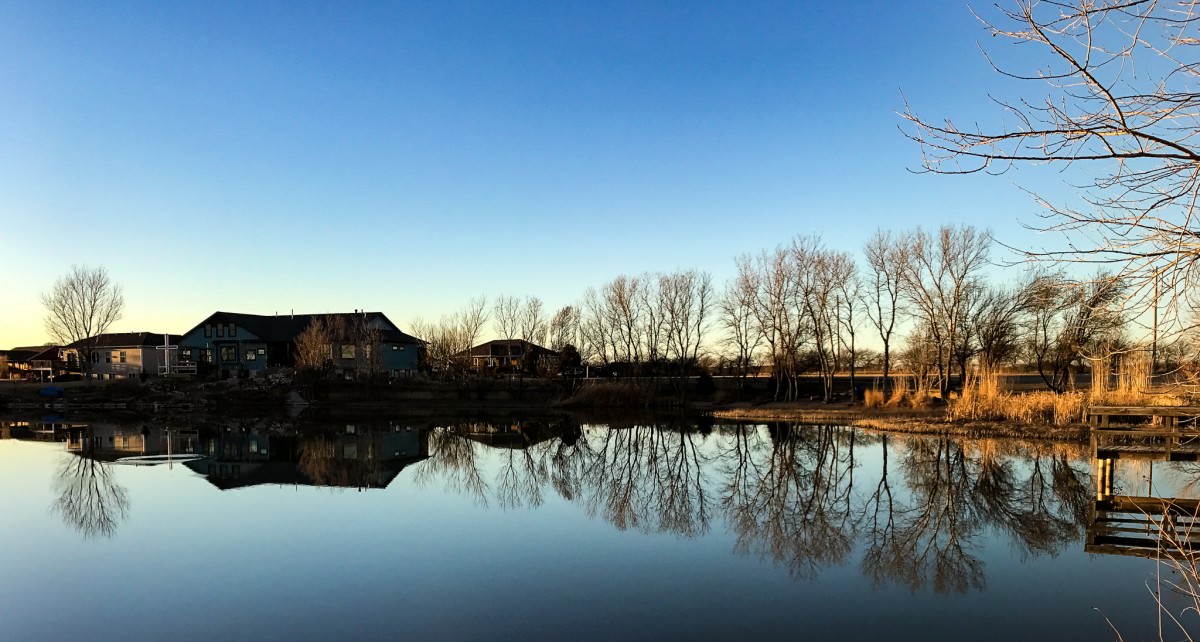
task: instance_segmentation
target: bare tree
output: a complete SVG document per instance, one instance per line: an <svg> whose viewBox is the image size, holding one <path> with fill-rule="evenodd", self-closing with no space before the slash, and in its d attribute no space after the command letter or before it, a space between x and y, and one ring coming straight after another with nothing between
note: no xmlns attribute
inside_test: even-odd
<svg viewBox="0 0 1200 642"><path fill-rule="evenodd" d="M451 375L462 373L469 364L467 353L475 344L483 325L487 322L486 298L481 296L471 300L464 309L452 315L443 316L438 322L426 322L419 318L413 320L410 324L417 336L423 337L426 342L426 354L430 364L438 374Z"/></svg>
<svg viewBox="0 0 1200 642"><path fill-rule="evenodd" d="M1195 209L1200 192L1200 152L1196 142L1200 129L1200 95L1196 83L1200 68L1196 61L1198 6L1196 0L1068 0L1041 3L1019 0L986 25L993 37L1034 50L1037 67L1023 72L987 60L1002 77L1036 84L1035 95L996 101L1007 122L994 128L960 127L950 120L925 118L906 107L907 136L921 145L925 170L941 173L1003 172L1016 164L1086 166L1079 204L1042 202L1046 209L1036 228L1064 232L1064 249L1028 251L1030 258L1101 264L1123 283L1128 303L1141 302L1158 309L1160 296L1166 298L1165 324L1195 310L1200 238Z"/></svg>
<svg viewBox="0 0 1200 642"><path fill-rule="evenodd" d="M995 372L1000 364L1015 357L1020 349L1025 316L1028 309L1028 301L1025 287L1010 289L988 286L980 292L977 304L972 309L969 324L977 344L980 366L983 371L988 373Z"/></svg>
<svg viewBox="0 0 1200 642"><path fill-rule="evenodd" d="M898 310L898 301L901 292L900 269L905 263L905 245L889 232L877 229L864 246L863 250L869 271L866 276L865 296L867 316L878 333L882 343L882 379L885 390L889 384L891 361L891 339L896 326Z"/></svg>
<svg viewBox="0 0 1200 642"><path fill-rule="evenodd" d="M80 355L79 361L85 377L90 378L91 366L99 335L105 333L112 323L121 318L124 306L124 299L121 287L112 281L104 267L91 268L75 265L68 274L58 279L50 292L42 295L42 300L46 309L45 326L50 336L65 346L73 346Z"/></svg>
<svg viewBox="0 0 1200 642"><path fill-rule="evenodd" d="M836 254L825 249L819 237L815 236L796 237L792 244L791 253L794 266L792 271L797 283L799 314L804 318L811 333L811 346L816 359L823 389L823 401L832 401L834 377L838 368L838 351L837 290L841 267L839 258Z"/></svg>
<svg viewBox="0 0 1200 642"><path fill-rule="evenodd" d="M607 317L613 321L612 332L615 339L614 344L621 350L616 358L630 362L640 362L643 354L642 326L643 318L643 307L640 303L643 284L640 278L621 275L603 286L602 293L608 312Z"/></svg>
<svg viewBox="0 0 1200 642"><path fill-rule="evenodd" d="M519 322L519 335L524 341L540 345L545 343L546 325L543 308L543 302L537 297L528 295L520 309Z"/></svg>
<svg viewBox="0 0 1200 642"><path fill-rule="evenodd" d="M810 336L811 330L805 323L805 316L800 314L798 301L797 266L792 249L780 246L771 253L764 252L757 257L755 266L757 289L753 309L758 326L768 349L775 381L775 397L793 401L797 393L798 355L800 347Z"/></svg>
<svg viewBox="0 0 1200 642"><path fill-rule="evenodd" d="M514 296L499 295L493 305L493 313L499 336L506 340L510 341L517 337L520 323L520 301Z"/></svg>
<svg viewBox="0 0 1200 642"><path fill-rule="evenodd" d="M709 273L694 270L686 270L660 276L658 280L659 305L666 342L666 357L682 363L694 363L698 360L712 303L712 282Z"/></svg>
<svg viewBox="0 0 1200 642"><path fill-rule="evenodd" d="M733 362L739 376L744 380L754 359L755 354L763 339L762 331L755 322L755 317L753 308L758 288L758 277L748 256L742 256L737 259L737 274L733 281L729 282L717 303L720 325L725 331L724 341L734 352Z"/></svg>
<svg viewBox="0 0 1200 642"><path fill-rule="evenodd" d="M844 362L848 365L852 398L857 388L857 371L859 352L857 341L857 323L856 316L861 300L862 285L857 266L848 253L836 253L833 259L834 263L833 270L837 290L836 315L838 323L838 345L846 357Z"/></svg>
<svg viewBox="0 0 1200 642"><path fill-rule="evenodd" d="M324 316L312 318L307 326L295 339L295 357L294 361L297 369L304 371L318 371L325 367L331 357L331 346L333 341L330 328Z"/></svg>
<svg viewBox="0 0 1200 642"><path fill-rule="evenodd" d="M349 329L352 339L356 345L355 358L355 366L357 374L371 379L382 372L382 332L365 313L360 313L354 317Z"/></svg>
<svg viewBox="0 0 1200 642"><path fill-rule="evenodd" d="M560 350L567 345L576 345L579 328L579 308L567 305L557 311L550 320L547 331L548 347L556 351Z"/></svg>
<svg viewBox="0 0 1200 642"><path fill-rule="evenodd" d="M617 358L617 345L615 321L604 297L594 288L589 287L585 292L582 305L579 326L581 354L585 359L596 358L604 365Z"/></svg>
<svg viewBox="0 0 1200 642"><path fill-rule="evenodd" d="M1111 279L1108 275L1099 275L1086 282L1072 282L1060 273L1045 273L1035 277L1027 287L1025 295L1029 312L1028 348L1033 361L1044 382L1055 392L1064 392L1073 382L1073 368L1083 360L1104 358L1123 328L1121 304L1124 296L1119 281Z"/></svg>
<svg viewBox="0 0 1200 642"><path fill-rule="evenodd" d="M905 260L900 271L902 293L914 307L914 312L922 326L930 333L937 355L936 365L940 390L944 396L948 391L955 350L959 346L966 321L970 295L979 271L986 265L992 239L990 234L969 226L943 226L933 235L919 228L905 236Z"/></svg>
<svg viewBox="0 0 1200 642"><path fill-rule="evenodd" d="M468 302L467 306L456 315L456 324L461 335L461 339L466 345L464 350L474 346L479 337L483 327L488 319L486 310L487 306L486 296L481 295Z"/></svg>

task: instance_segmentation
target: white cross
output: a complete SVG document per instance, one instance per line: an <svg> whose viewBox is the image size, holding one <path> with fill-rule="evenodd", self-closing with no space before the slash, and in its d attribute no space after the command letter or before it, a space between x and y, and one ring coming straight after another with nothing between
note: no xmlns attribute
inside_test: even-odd
<svg viewBox="0 0 1200 642"><path fill-rule="evenodd" d="M169 334L164 334L164 342L162 346L158 346L156 349L162 351L164 367L163 374L168 375L170 374L171 353L170 351L178 349L179 346L171 345L169 341Z"/></svg>

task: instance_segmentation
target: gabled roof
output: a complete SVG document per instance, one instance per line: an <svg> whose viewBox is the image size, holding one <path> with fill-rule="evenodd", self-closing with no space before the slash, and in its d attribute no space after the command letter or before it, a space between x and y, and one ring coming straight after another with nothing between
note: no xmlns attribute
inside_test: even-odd
<svg viewBox="0 0 1200 642"><path fill-rule="evenodd" d="M527 350L532 352L553 355L558 353L538 345L521 339L505 340L501 339L486 342L473 347L467 351L461 352L457 356L485 357L496 356L522 356Z"/></svg>
<svg viewBox="0 0 1200 642"><path fill-rule="evenodd" d="M209 483L222 490L229 490L260 485L280 485L373 488L386 488L404 468L413 463L426 459L427 454L403 458L381 460L375 470L363 469L354 459L341 462L344 474L329 480L316 480L301 470L297 463L277 461L249 462L200 459L185 462L185 466L204 476ZM208 466L208 462L236 464L243 466L241 474L234 476L223 476L209 473Z"/></svg>
<svg viewBox="0 0 1200 642"><path fill-rule="evenodd" d="M218 311L184 334L190 334L210 323L232 323L246 330L264 341L284 343L294 341L296 337L304 331L314 319L325 317L340 317L347 321L354 320L361 317L374 321L381 321L387 326L381 332L381 338L383 342L421 344L420 340L401 331L381 312L338 313L320 314L260 315Z"/></svg>
<svg viewBox="0 0 1200 642"><path fill-rule="evenodd" d="M92 338L95 342L93 346L97 348L140 347L155 347L163 345L164 333L140 332L130 333L110 333L102 334ZM172 345L177 344L182 336L179 335L167 335ZM70 347L75 348L82 347L85 341L74 342Z"/></svg>
<svg viewBox="0 0 1200 642"><path fill-rule="evenodd" d="M59 351L62 349L58 346L45 346L42 350L31 356L27 360L31 362L36 361L54 361L59 360Z"/></svg>
<svg viewBox="0 0 1200 642"><path fill-rule="evenodd" d="M38 346L34 347L19 347L6 351L7 359L10 363L20 363L29 361L36 355L45 350L49 346Z"/></svg>

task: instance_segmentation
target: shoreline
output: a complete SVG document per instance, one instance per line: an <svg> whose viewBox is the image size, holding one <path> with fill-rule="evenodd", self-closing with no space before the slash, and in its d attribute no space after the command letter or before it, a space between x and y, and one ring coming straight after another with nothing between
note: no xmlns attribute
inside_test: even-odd
<svg viewBox="0 0 1200 642"><path fill-rule="evenodd" d="M604 394L574 398L553 383L540 381L504 382L481 380L463 382L409 382L377 388L333 385L317 398L295 404L298 387L291 385L265 385L259 382L157 382L143 384L120 382L97 385L67 384L61 398L40 398L35 394L41 386L34 383L0 390L1 411L18 415L55 414L81 418L116 414L143 416L184 416L213 412L234 414L323 415L329 416L394 414L417 417L454 416L564 414L637 421L638 416L706 416L714 420L746 423L787 422L814 425L837 425L890 433L936 435L972 438L1008 438L1080 443L1088 441L1091 428L1080 423L1063 426L1044 424L1020 424L1009 420L949 421L944 405L922 408L868 407L852 402L744 402L716 403L696 401L677 405L646 405L646 398Z"/></svg>
<svg viewBox="0 0 1200 642"><path fill-rule="evenodd" d="M1020 425L1009 421L985 421L953 422L947 419L944 407L920 409L904 408L867 408L861 405L794 402L774 402L756 405L739 403L714 408L707 413L715 419L745 422L789 422L805 424L828 425L832 424L892 433L934 435L976 438L1005 438L1056 441L1084 442L1089 439L1090 428L1082 423L1063 426L1043 424Z"/></svg>

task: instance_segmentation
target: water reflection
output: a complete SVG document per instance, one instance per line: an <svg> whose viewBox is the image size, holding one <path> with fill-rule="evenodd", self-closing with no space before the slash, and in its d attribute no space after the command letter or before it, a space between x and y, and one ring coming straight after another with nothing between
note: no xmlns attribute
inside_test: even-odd
<svg viewBox="0 0 1200 642"><path fill-rule="evenodd" d="M220 490L277 485L366 490L389 488L401 477L417 487L439 487L470 498L482 510L539 509L554 498L622 530L691 538L728 531L734 554L766 559L797 578L814 578L832 566L856 565L872 585L950 593L977 591L987 586L983 546L999 536L1025 557L1052 556L1080 541L1097 514L1085 449L1068 445L883 435L839 427L772 425L699 426L688 422L597 426L560 417L538 420L318 423L207 419L178 427L102 424L62 429L70 453L59 476L60 492L54 509L86 537L111 536L130 510L128 493L116 482L111 461L130 455L189 452L201 457L185 465Z"/></svg>
<svg viewBox="0 0 1200 642"><path fill-rule="evenodd" d="M58 493L53 508L67 524L89 539L98 536L111 537L128 514L129 502L127 490L114 480L113 464L88 456L72 454L64 456L56 480Z"/></svg>
<svg viewBox="0 0 1200 642"><path fill-rule="evenodd" d="M1176 427L1135 430L1105 427L1093 430L1092 447L1096 473L1095 495L1089 506L1089 520L1085 550L1094 553L1140 556L1195 566L1195 551L1200 549L1200 529L1195 528L1200 512L1200 502L1197 498L1197 482L1200 478L1200 439L1182 432ZM1155 479L1156 463L1160 475Z"/></svg>
<svg viewBox="0 0 1200 642"><path fill-rule="evenodd" d="M383 423L378 425L349 424L314 426L259 426L243 424L228 426L200 433L201 452L208 457L186 463L190 469L204 476L213 485L224 490L263 485L306 485L363 490L386 488L405 467L427 457L427 433L400 425Z"/></svg>
<svg viewBox="0 0 1200 642"><path fill-rule="evenodd" d="M932 438L866 436L851 429L812 426L720 427L711 434L671 424L585 428L570 438L512 440L497 448L495 439L479 439L479 425L462 424L432 429L429 459L417 473L420 483L442 482L449 489L471 495L479 505L538 507L550 491L619 528L692 537L708 533L715 519L723 519L736 538L734 552L769 559L797 577L813 577L826 568L848 562L857 552L863 572L877 585L892 584L949 593L983 589L986 571L978 553L987 530L1004 533L1025 556L1053 555L1080 538L1087 522L1090 480L1078 447Z"/></svg>

